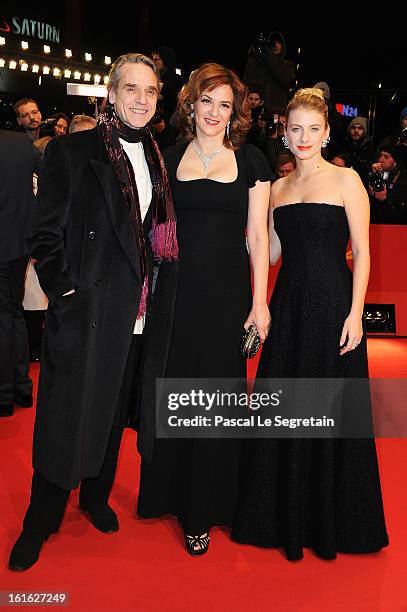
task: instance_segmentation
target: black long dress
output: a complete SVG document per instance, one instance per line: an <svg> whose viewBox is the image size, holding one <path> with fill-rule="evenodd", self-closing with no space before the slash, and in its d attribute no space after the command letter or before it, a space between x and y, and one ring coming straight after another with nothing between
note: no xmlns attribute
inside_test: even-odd
<svg viewBox="0 0 407 612"><path fill-rule="evenodd" d="M171 342L166 375L170 378L246 378L246 363L238 353L243 327L251 308L250 264L245 241L245 230L247 222L249 188L254 186L257 180L270 181L270 173L267 162L261 152L253 145L244 145L235 153L239 177L232 183L222 183L208 179L180 181L176 178L177 168L187 147L183 144L166 150L165 156L177 217L177 231L179 246L179 265L178 288ZM213 525L232 525L236 505L241 445L240 440L174 439L156 439L152 463L142 462L138 504L138 515L148 518L169 514L177 516L188 533L201 534Z"/></svg>
<svg viewBox="0 0 407 612"><path fill-rule="evenodd" d="M303 547L309 547L325 559L335 559L337 552L364 553L377 551L388 544L383 512L378 466L374 439L253 439L249 441L236 518L232 532L233 539L239 542L267 547L284 547L288 559L295 560L303 557ZM278 207L274 212L275 228L282 245L282 263L270 304L272 324L261 355L257 376L263 378L297 377L302 378L366 378L368 374L366 340L365 335L358 348L344 355L339 356L339 341L344 322L350 311L352 296L352 275L345 258L349 230L344 208L336 205L304 203Z"/></svg>

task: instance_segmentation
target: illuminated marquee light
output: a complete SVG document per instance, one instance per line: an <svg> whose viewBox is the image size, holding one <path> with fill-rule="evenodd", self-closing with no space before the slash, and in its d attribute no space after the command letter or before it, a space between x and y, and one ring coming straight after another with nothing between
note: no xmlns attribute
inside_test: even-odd
<svg viewBox="0 0 407 612"><path fill-rule="evenodd" d="M107 90L106 86L102 85L93 85L85 84L67 83L67 95L72 95L90 97L99 97L103 98L107 96Z"/></svg>
<svg viewBox="0 0 407 612"><path fill-rule="evenodd" d="M38 64L29 65L25 60L12 60L0 58L0 68L8 67L9 69L14 70L19 66L22 72L26 72L31 71L36 74L50 75L52 71L53 77L60 77L62 74L67 79L72 77L76 80L82 79L87 82L92 81L92 75L95 86L106 86L109 81L108 75L92 74L88 72L82 73L78 70L60 68L56 67L52 68L47 65L41 66ZM20 44L23 50L29 50L29 42L23 40ZM51 54L51 46L43 44L43 50L45 54ZM105 65L111 65L112 62L111 57L106 55L104 58ZM68 58L72 57L72 49L65 49L65 56ZM92 61L92 53L85 53L85 58L87 62ZM0 46L6 44L6 39L0 35ZM100 85L102 81L104 85Z"/></svg>

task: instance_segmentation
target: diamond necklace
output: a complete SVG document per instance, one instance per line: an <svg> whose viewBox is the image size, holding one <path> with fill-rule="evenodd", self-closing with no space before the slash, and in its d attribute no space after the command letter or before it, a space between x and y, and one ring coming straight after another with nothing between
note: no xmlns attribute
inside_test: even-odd
<svg viewBox="0 0 407 612"><path fill-rule="evenodd" d="M198 155L202 162L204 170L204 178L207 178L209 163L220 153L224 146L223 144L217 149L214 150L211 154L207 155L206 155L201 151L197 145L195 140L193 140L192 145L197 155Z"/></svg>

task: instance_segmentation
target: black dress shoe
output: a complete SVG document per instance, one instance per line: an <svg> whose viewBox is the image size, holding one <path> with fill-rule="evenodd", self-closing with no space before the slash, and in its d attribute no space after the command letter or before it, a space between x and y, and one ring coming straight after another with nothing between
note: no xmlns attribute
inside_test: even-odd
<svg viewBox="0 0 407 612"><path fill-rule="evenodd" d="M43 542L49 537L38 533L33 533L23 530L12 549L9 560L9 569L13 571L25 571L34 565L38 561Z"/></svg>
<svg viewBox="0 0 407 612"><path fill-rule="evenodd" d="M14 414L14 406L12 405L8 405L2 404L4 405L0 405L0 417L4 417L11 416Z"/></svg>
<svg viewBox="0 0 407 612"><path fill-rule="evenodd" d="M32 395L22 396L15 395L14 398L14 403L19 407L28 408L33 406L33 399Z"/></svg>
<svg viewBox="0 0 407 612"><path fill-rule="evenodd" d="M89 518L94 527L103 533L110 534L119 531L119 525L116 513L112 509L109 505L102 506L97 508L86 508L82 505L78 506L82 512Z"/></svg>

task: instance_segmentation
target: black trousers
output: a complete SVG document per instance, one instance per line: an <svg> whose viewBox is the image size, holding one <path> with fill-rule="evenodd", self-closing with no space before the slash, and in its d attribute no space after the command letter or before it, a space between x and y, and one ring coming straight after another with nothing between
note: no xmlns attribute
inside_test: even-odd
<svg viewBox="0 0 407 612"><path fill-rule="evenodd" d="M25 310L24 313L28 336L29 348L30 361L39 361L41 356L42 343L44 324L46 314L46 310Z"/></svg>
<svg viewBox="0 0 407 612"><path fill-rule="evenodd" d="M32 382L28 376L29 358L29 353L27 333L22 304L24 296L24 286L26 270L28 262L28 255L21 258L7 262L0 262L0 405L14 405L14 395L23 396L30 396L32 392Z"/></svg>
<svg viewBox="0 0 407 612"><path fill-rule="evenodd" d="M135 335L132 340L112 429L100 474L94 478L83 479L80 486L79 502L81 506L91 510L107 504L114 481L122 436L126 420L135 405L135 396L138 395L143 352L143 335ZM24 520L23 526L26 531L46 535L58 532L71 491L63 489L42 477L38 472L34 471L30 501Z"/></svg>

